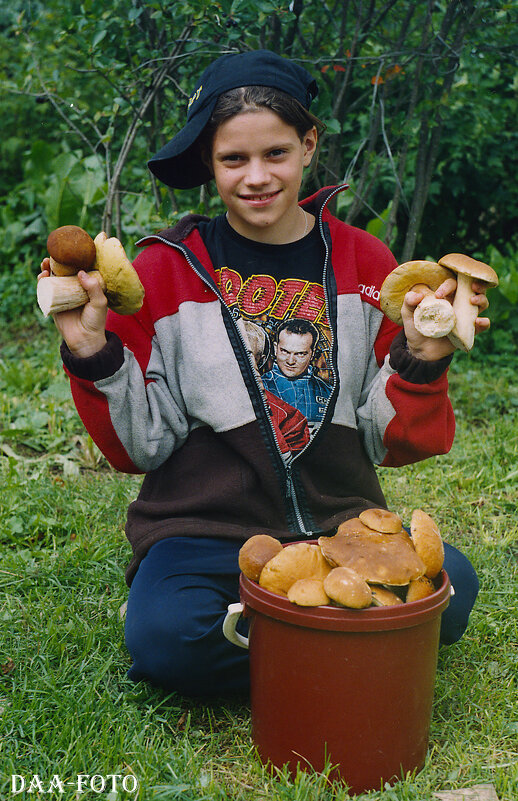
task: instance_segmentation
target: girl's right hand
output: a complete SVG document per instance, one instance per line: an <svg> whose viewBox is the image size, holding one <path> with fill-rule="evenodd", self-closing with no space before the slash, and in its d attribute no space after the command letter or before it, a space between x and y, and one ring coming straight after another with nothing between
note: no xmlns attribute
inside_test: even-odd
<svg viewBox="0 0 518 801"><path fill-rule="evenodd" d="M88 275L85 271L80 271L77 275L79 281L88 294L90 300L83 306L78 308L60 312L52 315L56 325L71 352L76 356L84 358L93 355L101 350L106 344L105 328L107 312L107 299L96 278ZM41 264L41 271L37 280L50 275L50 260L46 257Z"/></svg>

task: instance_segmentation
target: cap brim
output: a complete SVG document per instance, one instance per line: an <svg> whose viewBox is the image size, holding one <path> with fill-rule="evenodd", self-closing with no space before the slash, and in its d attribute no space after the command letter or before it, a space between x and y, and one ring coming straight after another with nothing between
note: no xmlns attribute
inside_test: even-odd
<svg viewBox="0 0 518 801"><path fill-rule="evenodd" d="M149 170L163 183L173 188L182 189L194 188L208 182L212 176L209 169L202 160L197 141L211 115L215 101L202 110L179 131L177 135L156 153L148 162Z"/></svg>

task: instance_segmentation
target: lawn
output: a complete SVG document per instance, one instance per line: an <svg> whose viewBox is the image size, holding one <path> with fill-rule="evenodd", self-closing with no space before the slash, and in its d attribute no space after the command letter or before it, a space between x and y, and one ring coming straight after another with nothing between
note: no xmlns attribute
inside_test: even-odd
<svg viewBox="0 0 518 801"><path fill-rule="evenodd" d="M0 353L1 422L0 571L0 799L24 798L94 799L184 800L221 799L289 801L346 799L345 788L330 784L325 775L299 773L294 781L284 773L272 776L257 761L251 740L249 707L241 702L205 703L163 694L144 685L133 685L124 676L129 665L119 610L127 595L123 572L130 553L124 535L125 507L138 490L140 478L116 474L108 467L83 430L73 408L57 355L58 341L51 324L39 324L8 338ZM457 437L450 454L399 470L379 471L389 503L408 522L412 509L421 507L437 520L444 538L466 552L479 572L481 592L466 635L458 644L440 650L428 759L423 770L395 785L360 797L374 801L431 801L433 792L492 782L501 801L518 799L518 635L517 590L518 514L518 388L510 363L482 364L465 355L456 357L450 374L451 394L457 417Z"/></svg>

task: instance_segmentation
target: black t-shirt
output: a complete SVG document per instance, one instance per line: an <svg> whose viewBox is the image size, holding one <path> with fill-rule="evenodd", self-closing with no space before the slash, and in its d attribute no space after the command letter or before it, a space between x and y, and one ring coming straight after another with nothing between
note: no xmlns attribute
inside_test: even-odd
<svg viewBox="0 0 518 801"><path fill-rule="evenodd" d="M316 226L304 237L294 242L280 245L260 243L243 237L231 227L224 215L200 224L199 229L215 269L219 287L226 304L234 310L238 309L245 326L255 360L274 418L285 440L286 449L293 453L305 446L321 420L332 389L330 366L331 335L325 307L323 284L324 247Z"/></svg>

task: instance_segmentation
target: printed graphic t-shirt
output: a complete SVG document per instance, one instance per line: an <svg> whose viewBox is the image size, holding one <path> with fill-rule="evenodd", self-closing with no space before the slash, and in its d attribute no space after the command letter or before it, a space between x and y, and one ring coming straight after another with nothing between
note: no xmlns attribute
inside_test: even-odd
<svg viewBox="0 0 518 801"><path fill-rule="evenodd" d="M299 241L282 245L264 244L247 239L236 232L223 215L200 225L200 231L215 268L220 290L227 305L242 318L250 346L270 410L282 452L294 454L306 445L322 420L332 389L330 325L326 313L323 280L324 248L317 227Z"/></svg>

